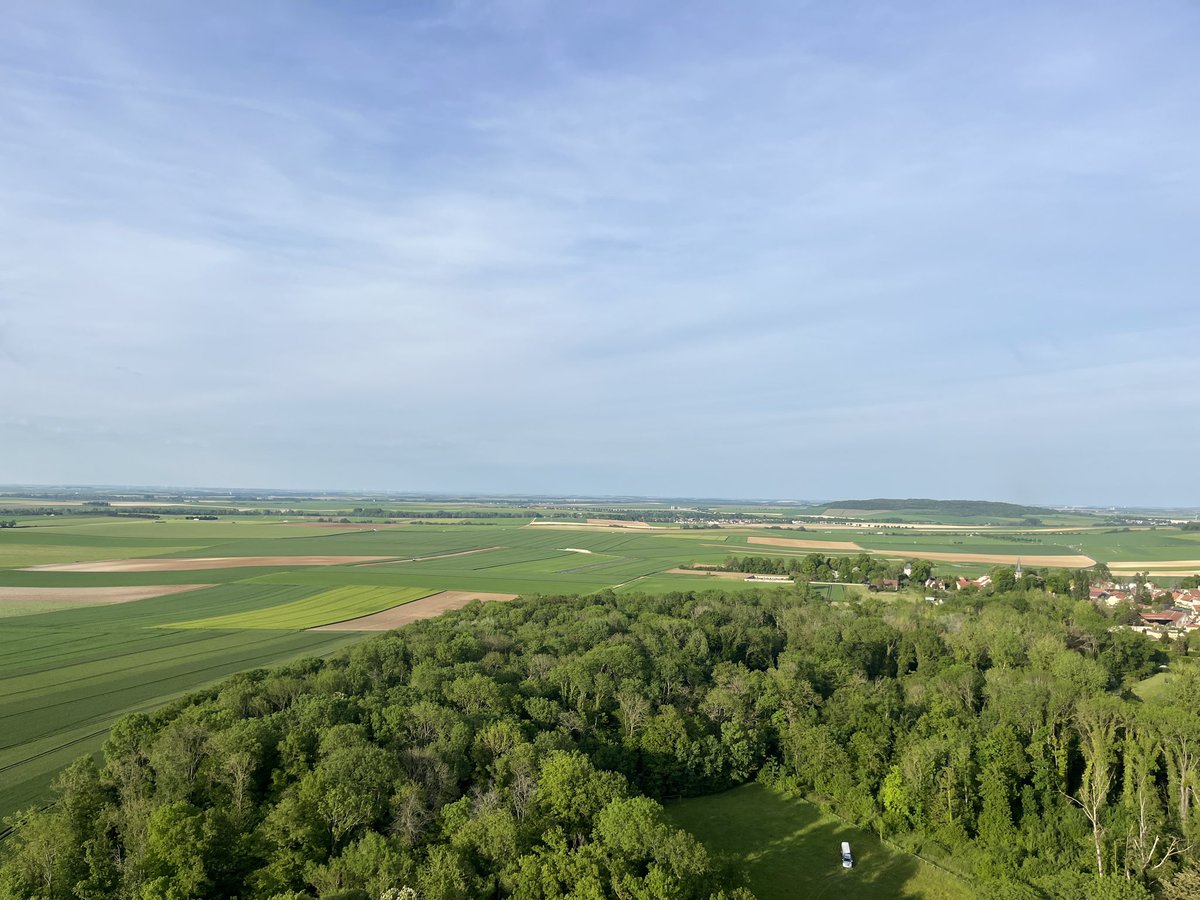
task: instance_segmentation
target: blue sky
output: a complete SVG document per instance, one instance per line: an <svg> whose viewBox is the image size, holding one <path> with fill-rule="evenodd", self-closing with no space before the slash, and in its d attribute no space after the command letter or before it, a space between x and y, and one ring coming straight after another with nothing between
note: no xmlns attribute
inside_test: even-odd
<svg viewBox="0 0 1200 900"><path fill-rule="evenodd" d="M0 58L0 481L824 498L872 496L976 497L1034 502L1200 504L1193 449L1200 443L1200 55L1200 8L1189 2L1006 3L732 2L187 3L20 1L7 5Z"/></svg>

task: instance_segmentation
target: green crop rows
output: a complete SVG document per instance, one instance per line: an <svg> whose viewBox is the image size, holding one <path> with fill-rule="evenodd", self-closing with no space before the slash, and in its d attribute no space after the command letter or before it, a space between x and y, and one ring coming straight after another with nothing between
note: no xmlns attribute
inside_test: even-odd
<svg viewBox="0 0 1200 900"><path fill-rule="evenodd" d="M749 544L751 536L843 542L890 555L915 556L928 552L1020 555L1029 567L1041 556L1083 554L1102 561L1200 559L1200 534L1173 529L1120 531L986 530L972 524L951 532L888 529L784 531L764 528L620 530L528 526L525 519L477 519L404 525L367 524L332 528L279 516L222 517L219 521L192 521L174 515L156 521L101 516L21 517L20 527L0 530L0 588L55 587L73 591L58 601L0 599L0 815L44 797L52 773L79 753L96 750L114 718L132 710L149 708L232 673L309 654L326 654L362 636L302 629L377 612L441 590L539 594L584 594L607 589L650 592L757 589L755 584L667 572L687 563L719 564L731 555L804 556L806 548ZM251 556L284 557L269 567L144 572L25 571L30 566L106 559ZM188 592L119 604L91 605L86 597L89 586L212 585ZM286 556L383 556L382 563L350 561L334 566L287 565ZM988 567L977 563L937 563L941 571L979 573ZM411 503L405 509L461 508Z"/></svg>
<svg viewBox="0 0 1200 900"><path fill-rule="evenodd" d="M245 612L181 622L162 627L186 629L233 630L301 630L376 613L429 595L432 591L420 588L341 587L291 602Z"/></svg>

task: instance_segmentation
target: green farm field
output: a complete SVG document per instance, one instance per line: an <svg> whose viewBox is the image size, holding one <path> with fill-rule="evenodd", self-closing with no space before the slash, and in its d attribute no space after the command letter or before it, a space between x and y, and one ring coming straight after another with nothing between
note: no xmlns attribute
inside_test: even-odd
<svg viewBox="0 0 1200 900"><path fill-rule="evenodd" d="M700 839L713 852L730 858L748 875L748 885L758 900L792 900L796 898L829 898L833 900L873 900L877 898L910 898L914 900L969 900L976 895L967 883L951 873L885 845L871 833L848 824L802 800L787 798L760 784L749 784L724 793L681 801L667 806L668 818ZM840 843L850 841L855 864L850 870L841 866Z"/></svg>
<svg viewBox="0 0 1200 900"><path fill-rule="evenodd" d="M423 588L341 587L289 602L242 612L175 623L161 627L183 629L230 630L303 630L368 615L428 596L431 592Z"/></svg>
<svg viewBox="0 0 1200 900"><path fill-rule="evenodd" d="M812 548L751 544L750 537L856 544L865 551L898 558L920 556L922 552L1020 555L1029 567L1040 557L1082 554L1104 561L1200 559L1200 535L1175 529L1071 532L958 529L947 531L736 528L707 529L528 526L518 506L502 507L508 518L486 518L498 508L471 503L394 503L415 514L454 510L480 516L442 524L426 519L403 524L319 522L290 515L221 517L210 522L170 514L156 520L94 515L23 516L15 528L0 529L0 726L0 816L45 796L52 773L80 752L94 751L111 723L123 713L149 708L238 671L335 651L362 636L351 632L311 632L308 628L367 615L443 590L535 595L586 594L609 589L620 591L792 590L735 580L669 572L682 565L718 565L732 555L801 557ZM88 587L141 587L197 584L213 586L149 599L100 605L89 600ZM161 571L59 571L32 567L152 558L174 567ZM193 569L176 559L264 557L262 565ZM60 588L60 597L52 602L2 596L5 588ZM986 572L979 562L943 561L937 569L948 574ZM860 591L852 585L817 587L832 602ZM340 511L349 501L313 501L315 510ZM305 557L330 562L336 564L304 565Z"/></svg>

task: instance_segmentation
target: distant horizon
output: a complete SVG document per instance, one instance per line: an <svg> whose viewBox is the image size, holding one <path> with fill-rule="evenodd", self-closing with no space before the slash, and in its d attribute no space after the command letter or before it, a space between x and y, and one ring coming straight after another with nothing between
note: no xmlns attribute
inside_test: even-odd
<svg viewBox="0 0 1200 900"><path fill-rule="evenodd" d="M1032 508L1063 510L1152 510L1190 512L1200 511L1200 505L1102 504L1031 501L978 497L886 496L841 496L829 499L811 499L774 496L679 494L484 491L420 490L372 488L351 488L163 484L58 482L54 483L20 483L0 484L0 494L18 494L21 489L67 491L74 490L146 492L244 493L290 495L366 496L373 495L398 498L465 499L500 500L505 499L597 501L703 501L717 503L750 503L766 505L831 506L839 502L894 500L901 501L928 500L941 503L966 502L1002 503Z"/></svg>

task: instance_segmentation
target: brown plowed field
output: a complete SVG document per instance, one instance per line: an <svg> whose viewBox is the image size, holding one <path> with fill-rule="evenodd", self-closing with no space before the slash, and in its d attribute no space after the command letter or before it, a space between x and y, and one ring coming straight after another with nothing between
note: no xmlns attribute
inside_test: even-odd
<svg viewBox="0 0 1200 900"><path fill-rule="evenodd" d="M778 538L752 537L747 539L748 544L754 544L817 550L833 550L845 553L854 553L863 552L863 547L853 542Z"/></svg>
<svg viewBox="0 0 1200 900"><path fill-rule="evenodd" d="M514 599L519 595L511 594L469 591L444 591L440 593L412 601L374 614L308 629L314 631L385 631L394 629L422 619L431 618L450 610L460 609L474 600L507 602Z"/></svg>
<svg viewBox="0 0 1200 900"><path fill-rule="evenodd" d="M11 602L66 602L92 604L116 604L206 588L213 585L201 584L185 584L181 585L85 587L79 588L49 587L0 587L0 603Z"/></svg>
<svg viewBox="0 0 1200 900"><path fill-rule="evenodd" d="M173 558L150 558L110 560L35 566L27 568L22 571L50 571L112 573L127 572L158 572L253 567L321 566L375 561L393 558L384 556L263 556L259 557Z"/></svg>

